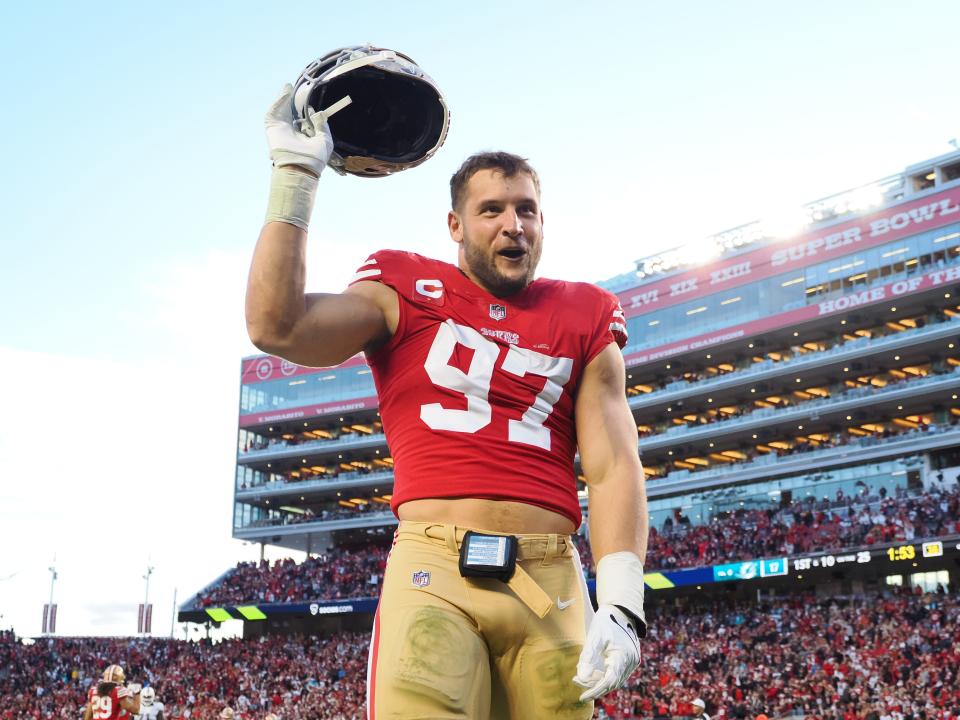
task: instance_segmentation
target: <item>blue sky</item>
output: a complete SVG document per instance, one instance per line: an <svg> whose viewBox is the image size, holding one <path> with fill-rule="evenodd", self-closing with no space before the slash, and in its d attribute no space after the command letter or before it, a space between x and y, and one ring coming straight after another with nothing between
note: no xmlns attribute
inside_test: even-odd
<svg viewBox="0 0 960 720"><path fill-rule="evenodd" d="M448 177L468 154L478 149L505 149L527 155L542 174L546 240L541 275L591 281L627 272L632 260L896 172L906 165L951 150L947 140L960 137L960 107L951 60L960 5L934 0L911 9L903 2L689 2L488 2L463 8L451 3L162 3L21 3L0 8L0 84L7 99L1 116L3 233L0 269L0 374L5 378L0 430L0 626L35 635L49 588L49 562L57 555L61 632L71 634L131 633L148 561L157 568L151 582L157 632L167 632L174 586L183 598L256 549L229 539L239 357L253 351L244 333L241 308L246 268L262 218L270 172L261 119L284 82L293 81L305 63L335 47L370 41L413 56L444 90L452 112L451 136L439 154L422 167L382 181L324 175L311 228L309 288L338 291L369 251L390 246L453 260L445 225Z"/></svg>

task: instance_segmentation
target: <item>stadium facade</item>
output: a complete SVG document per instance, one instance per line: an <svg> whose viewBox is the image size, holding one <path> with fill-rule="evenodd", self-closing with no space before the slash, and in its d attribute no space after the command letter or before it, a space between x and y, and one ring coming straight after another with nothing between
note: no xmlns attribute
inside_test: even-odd
<svg viewBox="0 0 960 720"><path fill-rule="evenodd" d="M624 351L628 375L626 393L639 429L652 528L705 524L720 516L860 498L865 502L955 485L960 465L960 160L959 151L908 167L903 173L808 204L798 219L801 229L785 237L758 221L715 235L706 241L638 261L634 270L600 284L619 296L627 319L630 340ZM315 553L388 537L397 523L390 511L392 459L382 431L372 374L361 356L332 369L304 369L268 355L242 360L238 448L233 509L234 538ZM692 591L713 583L770 591L813 583L825 593L846 593L871 585L910 583L927 589L959 579L960 538L913 543L909 532L896 541L829 553L783 554L709 567L676 567L649 574L646 582L654 590Z"/></svg>

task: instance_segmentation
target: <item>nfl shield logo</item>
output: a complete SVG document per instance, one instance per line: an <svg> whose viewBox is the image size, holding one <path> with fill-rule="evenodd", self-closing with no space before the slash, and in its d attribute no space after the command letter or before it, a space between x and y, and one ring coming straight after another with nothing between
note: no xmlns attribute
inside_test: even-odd
<svg viewBox="0 0 960 720"><path fill-rule="evenodd" d="M413 573L412 578L413 585L417 587L425 587L429 585L431 576L430 572L426 571L418 571Z"/></svg>
<svg viewBox="0 0 960 720"><path fill-rule="evenodd" d="M490 304L489 309L489 314L491 318L498 321L503 320L506 316L507 312L505 306L498 304Z"/></svg>

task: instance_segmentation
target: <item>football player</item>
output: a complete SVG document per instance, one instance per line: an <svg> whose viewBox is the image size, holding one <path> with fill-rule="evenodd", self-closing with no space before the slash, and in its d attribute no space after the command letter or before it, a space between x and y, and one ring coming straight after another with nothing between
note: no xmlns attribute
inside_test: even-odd
<svg viewBox="0 0 960 720"><path fill-rule="evenodd" d="M368 718L440 717L576 720L593 717L593 700L623 684L640 662L639 636L645 635L643 567L647 538L647 509L636 427L624 394L626 321L615 296L593 285L534 278L544 239L539 177L525 159L503 152L472 155L452 177L448 231L458 251L455 265L407 252L380 251L365 259L347 290L339 294L305 294L307 228L320 175L336 146L323 113L310 110L295 124L289 85L265 118L274 170L267 216L254 252L246 298L247 328L253 343L263 351L305 366L333 366L363 351L374 373L383 424L396 467L392 506L400 521L386 571L368 658ZM594 613L571 536L582 522L573 463L577 450L589 490L590 539L597 567L598 612Z"/></svg>
<svg viewBox="0 0 960 720"><path fill-rule="evenodd" d="M153 687L144 687L140 694L140 714L136 716L136 720L164 720L164 703L156 700L156 693Z"/></svg>
<svg viewBox="0 0 960 720"><path fill-rule="evenodd" d="M120 665L112 664L105 669L100 680L97 685L91 686L88 692L88 699L83 718L87 720L116 720L127 715L135 715L140 712L139 686L134 684L128 687L124 686L125 678L124 671Z"/></svg>

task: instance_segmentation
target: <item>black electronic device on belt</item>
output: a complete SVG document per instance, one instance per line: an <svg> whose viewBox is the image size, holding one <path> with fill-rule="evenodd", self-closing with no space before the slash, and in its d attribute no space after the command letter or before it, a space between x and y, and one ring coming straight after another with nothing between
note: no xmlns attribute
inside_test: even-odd
<svg viewBox="0 0 960 720"><path fill-rule="evenodd" d="M510 535L488 535L467 530L463 538L460 550L459 566L461 577L472 577L494 578L505 582L509 581L515 572L518 546L517 537Z"/></svg>

